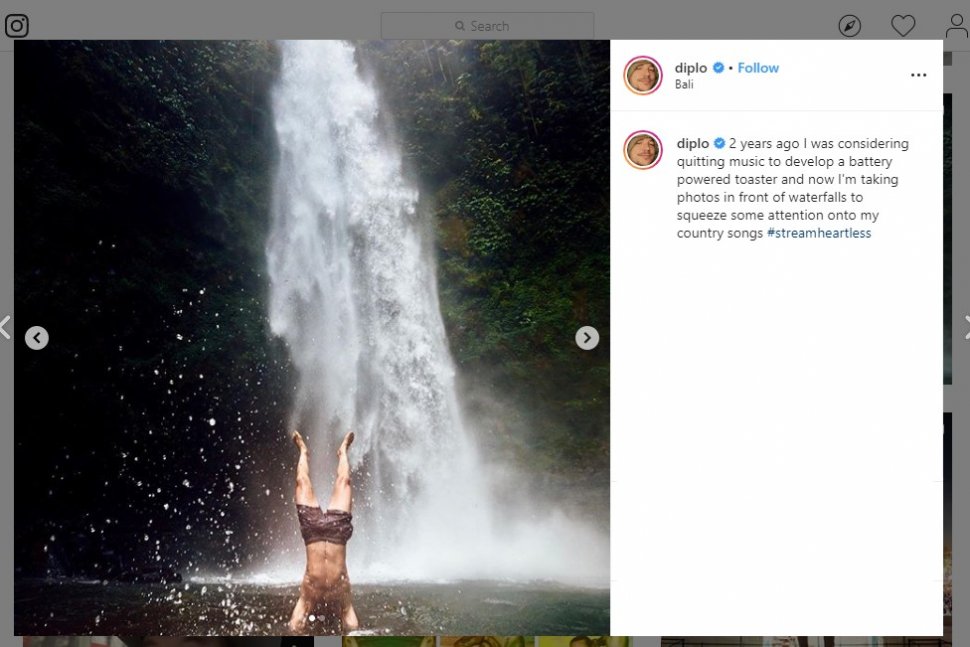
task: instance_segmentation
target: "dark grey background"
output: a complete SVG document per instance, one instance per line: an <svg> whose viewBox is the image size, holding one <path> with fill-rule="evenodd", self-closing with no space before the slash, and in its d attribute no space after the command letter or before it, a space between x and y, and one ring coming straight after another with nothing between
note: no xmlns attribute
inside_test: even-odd
<svg viewBox="0 0 970 647"><path fill-rule="evenodd" d="M491 20L508 11L508 22L526 26L530 38L592 37L602 39L838 39L840 17L851 12L863 23L858 39L900 39L890 24L893 14L912 14L917 23L906 39L943 39L955 11L964 14L963 27L970 29L970 1L914 2L863 0L788 3L783 9L773 0L732 0L716 2L689 0L659 4L629 0L591 3L587 0L491 0L486 4L437 0L328 2L321 0L288 0L271 3L259 0L168 0L161 2L126 0L0 0L0 16L18 12L29 16L29 38L52 39L180 38L184 39L297 38L377 39L391 27L394 37L473 38L476 34L455 32L454 20L487 8ZM954 203L953 386L944 389L945 410L954 412L953 465L964 465L970 442L961 437L967 391L962 368L970 365L970 342L962 338L970 329L964 317L970 313L970 298L958 288L969 274L970 226L962 217L970 204L970 174L966 161L966 144L970 139L970 39L950 37L944 44L952 65L945 68L945 89L953 95L953 199ZM13 42L0 33L0 317L14 315L6 327L14 339L0 339L0 519L13 519L13 344L22 343L25 330L38 322L18 321L13 312ZM4 644L19 644L13 637L13 526L8 521L0 531L0 638ZM970 544L970 530L965 530L965 501L958 495L954 507L953 540L954 597L957 610L963 605L962 557ZM382 17L382 13L407 11L434 12L426 16ZM960 487L962 470L953 470L954 491L970 491L970 487ZM954 617L954 644L961 644L961 624ZM521 17L521 13L566 12L571 14ZM875 327L890 313L873 313ZM317 643L335 647L338 643L319 638ZM521 31L512 31L505 37L522 38ZM488 33L481 36L501 39L502 33ZM57 343L55 329L50 343Z"/></svg>

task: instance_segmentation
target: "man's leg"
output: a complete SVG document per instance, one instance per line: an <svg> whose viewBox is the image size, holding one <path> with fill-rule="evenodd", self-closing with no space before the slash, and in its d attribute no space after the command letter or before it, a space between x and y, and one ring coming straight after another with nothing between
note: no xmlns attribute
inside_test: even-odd
<svg viewBox="0 0 970 647"><path fill-rule="evenodd" d="M308 451L307 447L302 437L298 431L293 431L293 440L300 451L297 468L295 499L296 504L301 505L315 507L320 507L315 495L310 478L309 470Z"/></svg>
<svg viewBox="0 0 970 647"><path fill-rule="evenodd" d="M293 440L300 451L297 467L295 497L296 505L319 506L312 487L309 473L308 450L302 437L297 430L293 432ZM291 632L302 635L306 630L306 622L308 613L307 604L301 587L301 594L292 613L289 625Z"/></svg>
<svg viewBox="0 0 970 647"><path fill-rule="evenodd" d="M354 434L351 432L346 435L337 452L338 462L333 491L327 508L351 513L352 509L352 492L348 454L348 449L354 439ZM343 633L348 633L359 629L359 622L352 603L351 586L346 569L341 577L341 603L342 609L341 620Z"/></svg>
<svg viewBox="0 0 970 647"><path fill-rule="evenodd" d="M342 621L342 629L345 634L359 629L359 621L352 603L351 590L349 579L345 572L344 577L342 596L342 605L343 609L341 621Z"/></svg>
<svg viewBox="0 0 970 647"><path fill-rule="evenodd" d="M289 630L295 634L302 634L306 631L307 608L302 592L297 602L294 609L289 622Z"/></svg>
<svg viewBox="0 0 970 647"><path fill-rule="evenodd" d="M352 494L350 474L350 467L348 457L348 449L354 439L354 433L350 432L346 435L337 452L338 458L337 472L331 497L328 505L328 509L344 511L350 513L352 509Z"/></svg>

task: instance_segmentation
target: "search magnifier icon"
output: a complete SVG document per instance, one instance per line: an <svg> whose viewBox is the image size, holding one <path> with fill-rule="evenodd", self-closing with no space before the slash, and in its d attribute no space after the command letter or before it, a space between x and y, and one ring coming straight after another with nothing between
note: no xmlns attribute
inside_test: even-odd
<svg viewBox="0 0 970 647"><path fill-rule="evenodd" d="M465 25L463 21L462 20L458 20L454 23L455 29L461 31L465 31Z"/></svg>

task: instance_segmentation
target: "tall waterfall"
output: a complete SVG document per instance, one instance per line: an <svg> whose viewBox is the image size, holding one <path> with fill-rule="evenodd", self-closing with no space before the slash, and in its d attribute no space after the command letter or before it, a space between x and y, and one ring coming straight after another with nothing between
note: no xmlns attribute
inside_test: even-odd
<svg viewBox="0 0 970 647"><path fill-rule="evenodd" d="M561 515L527 523L498 514L490 494L489 478L475 449L474 438L463 421L455 387L455 373L440 312L429 223L418 207L418 192L404 179L401 154L383 128L379 96L357 69L353 45L331 41L282 42L282 71L274 96L274 112L280 155L271 234L267 245L271 330L285 341L299 377L291 422L309 438L312 474L317 495L325 507L333 478L337 441L350 429L357 433L352 451L355 534L348 547L351 579L449 579L465 577L490 577L570 579L580 555L590 556L590 541L600 543L595 571L602 574L608 558L601 533L576 528Z"/></svg>

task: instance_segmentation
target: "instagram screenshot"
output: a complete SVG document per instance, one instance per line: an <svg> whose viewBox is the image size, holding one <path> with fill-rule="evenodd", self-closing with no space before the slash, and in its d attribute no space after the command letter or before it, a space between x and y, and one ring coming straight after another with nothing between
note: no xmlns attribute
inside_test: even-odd
<svg viewBox="0 0 970 647"><path fill-rule="evenodd" d="M735 0L716 6L550 6L436 7L423 0L366 0L343 6L286 0L278 8L248 0L196 5L39 0L31 6L4 5L0 61L0 470L0 580L0 645L50 647L952 647L962 539L959 469L970 306L963 293L967 175L961 162L970 90L970 43L959 7L898 14L881 7L758 7L759 0Z"/></svg>

